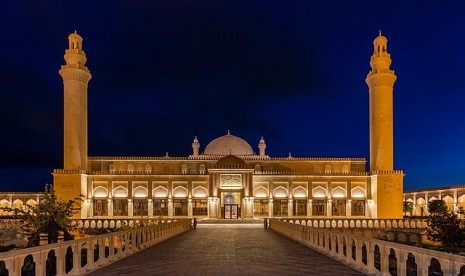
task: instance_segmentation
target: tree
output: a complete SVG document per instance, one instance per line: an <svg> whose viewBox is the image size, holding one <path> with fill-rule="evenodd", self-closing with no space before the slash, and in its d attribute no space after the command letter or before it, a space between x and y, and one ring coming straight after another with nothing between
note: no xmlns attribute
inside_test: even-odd
<svg viewBox="0 0 465 276"><path fill-rule="evenodd" d="M447 206L443 200L434 200L430 202L429 201L428 206L429 214L427 220L428 226L426 230L427 237L432 241L441 242L443 246L458 253L460 245L465 241L465 226L458 216L452 212L448 210Z"/></svg>
<svg viewBox="0 0 465 276"><path fill-rule="evenodd" d="M410 213L410 216L413 209L413 203L408 201L404 201L403 204L403 208L404 216L408 215L406 214L409 213Z"/></svg>
<svg viewBox="0 0 465 276"><path fill-rule="evenodd" d="M29 236L28 247L39 245L40 234L44 233L47 234L48 243L57 243L60 232L63 232L65 240L73 239L73 237L69 232L72 228L70 218L80 210L79 203L81 201L81 195L71 200L66 201L58 199L52 186L50 185L46 185L43 199L35 205L30 205L28 204L22 208L1 207L2 210L12 213L13 218L18 219L20 224L19 229L21 232Z"/></svg>

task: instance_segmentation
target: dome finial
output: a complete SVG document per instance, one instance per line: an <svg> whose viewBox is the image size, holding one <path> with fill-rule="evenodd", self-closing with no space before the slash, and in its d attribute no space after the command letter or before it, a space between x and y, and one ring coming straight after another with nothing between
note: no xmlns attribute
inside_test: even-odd
<svg viewBox="0 0 465 276"><path fill-rule="evenodd" d="M382 36L382 32L380 28L379 31L379 36Z"/></svg>
<svg viewBox="0 0 465 276"><path fill-rule="evenodd" d="M227 135L231 135L230 132L229 128L227 131Z"/></svg>

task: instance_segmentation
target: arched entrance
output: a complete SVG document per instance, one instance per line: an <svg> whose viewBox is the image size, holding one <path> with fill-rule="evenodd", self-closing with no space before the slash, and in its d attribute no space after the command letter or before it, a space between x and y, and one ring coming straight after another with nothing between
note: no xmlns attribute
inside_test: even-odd
<svg viewBox="0 0 465 276"><path fill-rule="evenodd" d="M230 194L226 194L225 196L224 194L223 214L223 218L226 219L238 219L239 217L239 206L236 202L234 195Z"/></svg>

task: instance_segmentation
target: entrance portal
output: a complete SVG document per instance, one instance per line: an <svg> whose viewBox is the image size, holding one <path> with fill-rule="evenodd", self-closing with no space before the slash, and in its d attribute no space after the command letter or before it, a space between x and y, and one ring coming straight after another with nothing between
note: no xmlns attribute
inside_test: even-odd
<svg viewBox="0 0 465 276"><path fill-rule="evenodd" d="M223 218L226 219L238 219L238 204L224 204L224 211Z"/></svg>

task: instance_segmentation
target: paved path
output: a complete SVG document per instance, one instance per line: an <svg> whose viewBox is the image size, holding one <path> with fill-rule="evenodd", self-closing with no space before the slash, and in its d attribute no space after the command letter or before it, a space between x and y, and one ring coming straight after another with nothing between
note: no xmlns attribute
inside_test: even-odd
<svg viewBox="0 0 465 276"><path fill-rule="evenodd" d="M201 225L197 230L193 230L151 247L94 272L89 275L136 275L140 276L157 275L290 275L365 275L340 263L269 230L264 230L262 226L250 225L243 226Z"/></svg>

